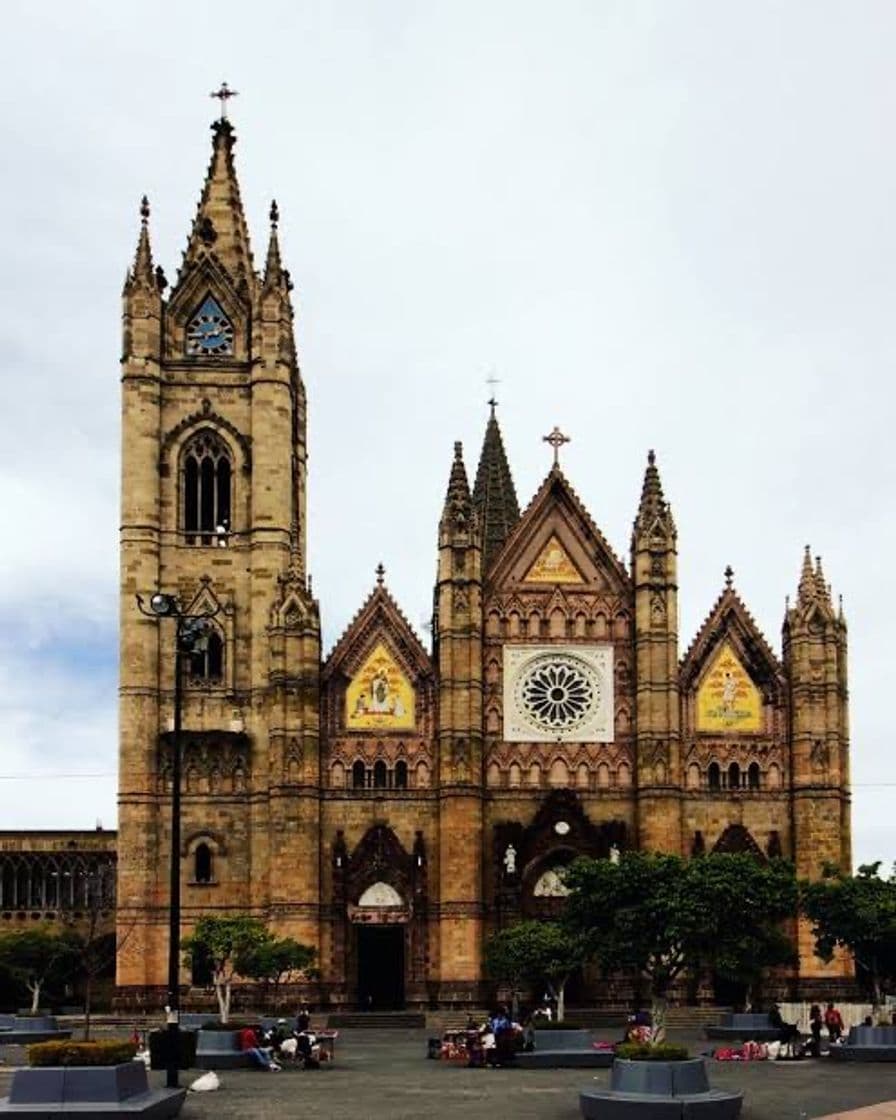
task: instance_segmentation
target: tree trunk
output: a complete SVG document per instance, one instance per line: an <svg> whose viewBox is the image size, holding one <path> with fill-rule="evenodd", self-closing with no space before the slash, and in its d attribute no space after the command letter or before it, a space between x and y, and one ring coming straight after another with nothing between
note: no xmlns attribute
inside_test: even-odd
<svg viewBox="0 0 896 1120"><path fill-rule="evenodd" d="M223 1025L229 1021L229 1016L231 1001L231 986L230 981L215 979L214 984L216 996L218 1002L220 1019Z"/></svg>
<svg viewBox="0 0 896 1120"><path fill-rule="evenodd" d="M665 991L661 992L653 991L652 996L651 1015L652 1019L652 1040L653 1044L664 1042L666 1035L666 1016L668 1003Z"/></svg>
<svg viewBox="0 0 896 1120"><path fill-rule="evenodd" d="M36 1015L39 1009L39 1005L42 982L40 981L36 981L33 984L28 982L27 986L32 995L31 1013Z"/></svg>
<svg viewBox="0 0 896 1120"><path fill-rule="evenodd" d="M84 1038L85 1042L90 1040L91 1024L91 1008L92 986L92 976L89 972L86 977L85 988L85 1017Z"/></svg>
<svg viewBox="0 0 896 1120"><path fill-rule="evenodd" d="M872 1016L876 1024L878 1018L883 1000L880 978L877 972L873 972L871 976L872 996Z"/></svg>
<svg viewBox="0 0 896 1120"><path fill-rule="evenodd" d="M557 1009L557 1022L563 1022L565 1018L565 986L568 978L565 978L554 986Z"/></svg>

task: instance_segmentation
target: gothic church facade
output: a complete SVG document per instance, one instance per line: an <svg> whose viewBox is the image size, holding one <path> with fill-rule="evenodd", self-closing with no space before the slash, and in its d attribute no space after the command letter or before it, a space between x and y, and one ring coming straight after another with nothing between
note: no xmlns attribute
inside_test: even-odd
<svg viewBox="0 0 896 1120"><path fill-rule="evenodd" d="M321 651L320 611L306 569L306 397L297 356L289 276L281 260L274 206L264 268L255 268L235 170L233 126L215 122L210 165L178 278L170 292L152 258L145 204L138 246L124 289L122 408L120 799L118 854L119 987L123 997L161 998L166 982L175 629L142 616L134 601L159 589L176 594L183 609L212 614L207 644L184 667L182 863L183 934L205 913L250 913L317 949L321 974L308 995L332 1007L479 1003L483 997L482 943L492 930L525 916L550 916L563 906L562 868L579 853L608 858L634 848L690 854L717 849L789 855L802 875L815 876L825 861L850 866L846 629L819 564L806 555L793 604L785 614L781 656L765 642L729 576L696 637L682 654L677 630L678 558L676 527L650 452L626 564L613 550L556 463L522 513L493 408L472 487L457 443L439 523L431 650L423 647L378 573L371 593L331 652ZM842 975L842 965L822 966L800 929L800 980Z"/></svg>

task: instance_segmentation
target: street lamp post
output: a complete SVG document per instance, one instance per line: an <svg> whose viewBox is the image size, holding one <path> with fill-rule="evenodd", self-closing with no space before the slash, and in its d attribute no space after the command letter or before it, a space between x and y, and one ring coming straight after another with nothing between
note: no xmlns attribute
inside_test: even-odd
<svg viewBox="0 0 896 1120"><path fill-rule="evenodd" d="M172 783L169 909L168 999L166 1011L168 1036L166 1082L167 1088L177 1088L179 1084L180 1041L179 1036L180 913L181 779L181 741L184 656L198 651L207 640L208 620L217 612L209 611L191 614L182 611L175 596L157 592L150 597L148 609L141 595L136 598L141 614L156 620L171 618L175 620L174 703L172 754Z"/></svg>

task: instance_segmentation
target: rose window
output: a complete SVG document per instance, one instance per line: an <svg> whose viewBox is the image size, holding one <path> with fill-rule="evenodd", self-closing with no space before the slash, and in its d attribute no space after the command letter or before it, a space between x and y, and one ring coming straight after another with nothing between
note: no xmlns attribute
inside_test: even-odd
<svg viewBox="0 0 896 1120"><path fill-rule="evenodd" d="M591 666L582 659L569 655L548 654L533 661L521 674L516 687L518 708L528 721L542 732L559 734L575 730L591 717L600 701L600 678Z"/></svg>

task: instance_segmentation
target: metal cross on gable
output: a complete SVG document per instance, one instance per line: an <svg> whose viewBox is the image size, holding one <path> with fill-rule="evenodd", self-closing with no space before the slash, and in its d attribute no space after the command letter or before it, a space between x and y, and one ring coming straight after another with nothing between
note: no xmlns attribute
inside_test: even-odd
<svg viewBox="0 0 896 1120"><path fill-rule="evenodd" d="M560 448L566 443L570 442L571 438L562 433L556 424L551 433L543 437L543 441L548 443L552 446L554 454L554 466L559 466L559 456Z"/></svg>
<svg viewBox="0 0 896 1120"><path fill-rule="evenodd" d="M229 99L238 95L238 91L230 89L226 81L221 83L220 88L216 91L210 92L209 97L220 100L221 108L221 120L227 120L227 103Z"/></svg>

